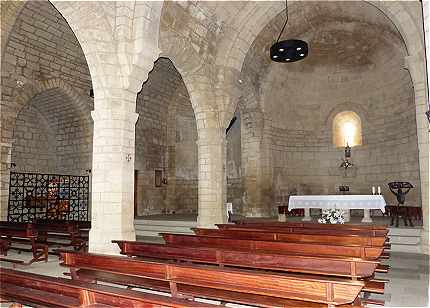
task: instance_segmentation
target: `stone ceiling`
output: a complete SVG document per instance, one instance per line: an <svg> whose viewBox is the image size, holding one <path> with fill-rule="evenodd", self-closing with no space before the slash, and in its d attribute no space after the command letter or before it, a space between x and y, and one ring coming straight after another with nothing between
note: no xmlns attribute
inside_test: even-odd
<svg viewBox="0 0 430 308"><path fill-rule="evenodd" d="M289 21L281 39L297 38L307 41L310 49L308 57L303 61L289 65L289 69L293 70L308 71L319 66L334 67L338 69L363 70L370 69L384 57L390 57L402 55L406 56L406 48L400 34L392 23L383 13L373 6L363 1L329 2L307 2L296 2L289 10ZM262 58L257 60L262 66L270 63L269 56L269 49L279 34L285 20L285 10L271 20L259 34L247 54L247 62L255 62L256 58Z"/></svg>

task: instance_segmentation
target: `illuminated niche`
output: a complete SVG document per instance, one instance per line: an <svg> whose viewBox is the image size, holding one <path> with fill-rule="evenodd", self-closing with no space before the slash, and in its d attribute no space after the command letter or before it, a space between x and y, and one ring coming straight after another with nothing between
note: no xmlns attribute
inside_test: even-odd
<svg viewBox="0 0 430 308"><path fill-rule="evenodd" d="M361 120L359 116L355 112L351 111L344 111L339 113L334 117L333 122L333 142L336 147L345 147L347 144L351 147L362 145L362 129Z"/></svg>

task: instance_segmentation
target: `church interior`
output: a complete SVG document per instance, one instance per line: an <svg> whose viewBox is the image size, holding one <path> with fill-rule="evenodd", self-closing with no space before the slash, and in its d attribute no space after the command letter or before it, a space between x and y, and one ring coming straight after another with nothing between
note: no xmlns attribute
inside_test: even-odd
<svg viewBox="0 0 430 308"><path fill-rule="evenodd" d="M429 307L429 178L430 104L429 100L430 34L430 1L303 1L119 1L1 0L0 207L0 307L342 307Z"/></svg>

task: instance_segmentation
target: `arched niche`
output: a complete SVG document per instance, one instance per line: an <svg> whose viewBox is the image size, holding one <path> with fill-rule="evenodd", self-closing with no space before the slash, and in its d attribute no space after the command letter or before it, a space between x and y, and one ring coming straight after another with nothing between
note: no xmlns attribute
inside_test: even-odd
<svg viewBox="0 0 430 308"><path fill-rule="evenodd" d="M13 138L11 156L11 161L16 165L15 170L21 172L30 172L80 175L86 174L86 170L91 169L92 143L93 129L92 124L86 114L81 111L80 105L61 88L51 88L43 91L32 97L21 109L16 119L13 131Z"/></svg>
<svg viewBox="0 0 430 308"><path fill-rule="evenodd" d="M347 146L353 147L362 145L362 124L361 119L358 114L352 111L344 111L339 113L334 117L332 126L333 144L337 147L343 147Z"/></svg>
<svg viewBox="0 0 430 308"><path fill-rule="evenodd" d="M153 69L138 95L136 111L140 114L136 126L136 159L135 163L137 183L135 187L136 211L138 216L166 213L196 214L198 206L198 182L197 137L197 129L196 120L187 89L181 76L169 58L159 58L156 62Z"/></svg>

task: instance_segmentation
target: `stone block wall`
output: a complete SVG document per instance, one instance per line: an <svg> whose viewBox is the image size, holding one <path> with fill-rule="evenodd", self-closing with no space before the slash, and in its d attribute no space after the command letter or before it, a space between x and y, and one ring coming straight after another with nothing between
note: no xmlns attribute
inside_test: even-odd
<svg viewBox="0 0 430 308"><path fill-rule="evenodd" d="M1 104L1 160L2 166L0 200L0 219L4 219L7 206L9 177L8 168L11 162L15 162L17 171L58 173L69 174L86 174L84 170L91 169L92 139L92 124L90 112L93 108L93 101L89 96L89 91L92 87L90 73L81 46L66 21L49 1L28 1L20 5L10 5L2 2L2 27Z"/></svg>
<svg viewBox="0 0 430 308"><path fill-rule="evenodd" d="M409 181L416 187L407 195L407 205L421 205L420 177L418 159L418 148L414 100L412 83L408 72L402 69L400 59L384 62L383 69L359 76L348 72L338 73L326 79L309 75L289 81L288 86L277 90L285 94L275 97L270 94L283 80L282 76L276 79L280 72L275 68L265 96L268 109L273 111L271 133L274 176L274 192L276 200L285 203L290 193L319 194L338 194L338 185L348 185L352 194L371 194L371 186L380 186L388 204L395 204L395 196L389 191L387 183L391 181ZM346 172L339 167L344 154L343 148L338 148L333 144L332 123L334 116L341 111L354 111L361 117L363 133L362 138L364 144L352 148L352 162L354 166ZM358 82L367 91L359 92L354 88ZM303 92L295 94L292 90L301 86ZM279 98L288 96L288 100L281 102Z"/></svg>
<svg viewBox="0 0 430 308"><path fill-rule="evenodd" d="M13 170L19 172L53 173L56 169L56 146L55 133L49 125L47 121L36 108L30 106L20 112L17 119L13 137L16 141L13 146L11 161L17 165Z"/></svg>

